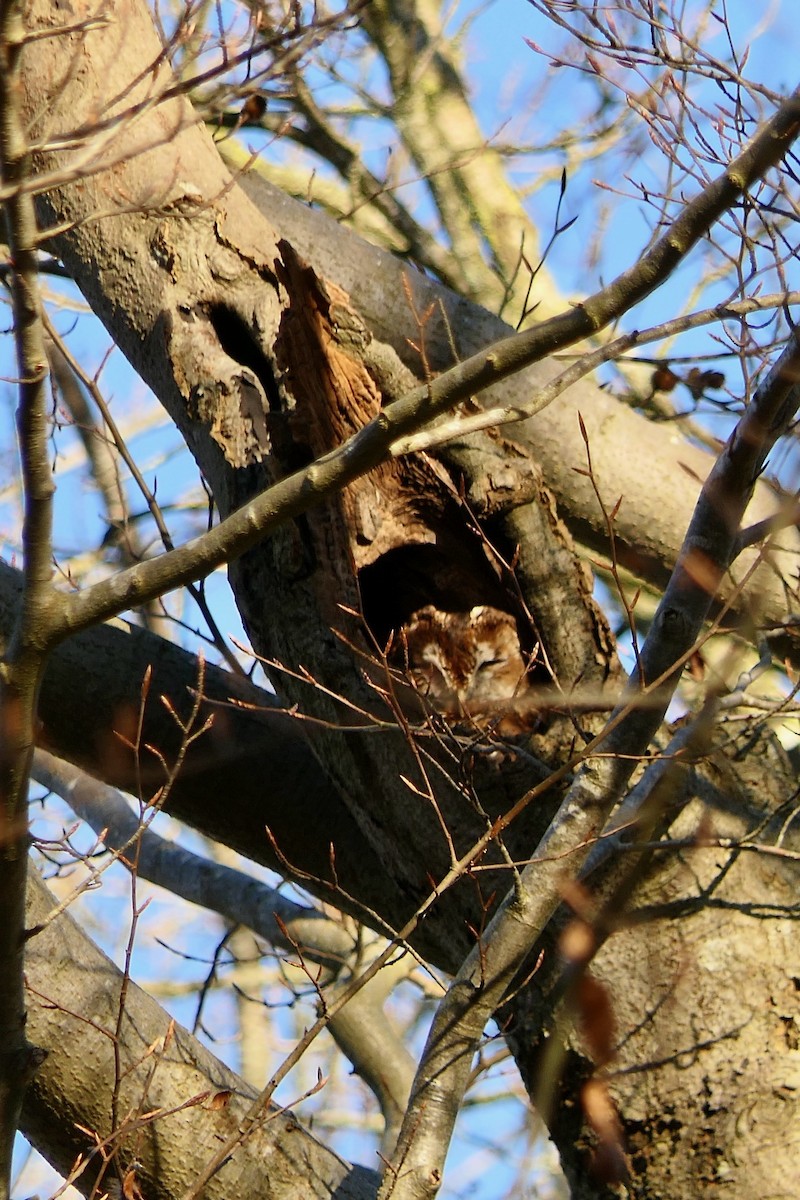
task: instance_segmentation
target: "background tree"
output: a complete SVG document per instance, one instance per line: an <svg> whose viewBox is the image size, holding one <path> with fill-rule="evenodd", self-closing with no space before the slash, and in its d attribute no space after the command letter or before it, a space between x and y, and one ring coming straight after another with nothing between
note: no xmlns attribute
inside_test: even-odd
<svg viewBox="0 0 800 1200"><path fill-rule="evenodd" d="M271 1194L433 1195L486 1022L496 1013L530 1095L548 1121L574 1194L704 1195L726 1183L740 1195L788 1195L798 1131L794 1105L796 978L791 880L794 787L791 763L770 730L793 706L761 694L738 648L712 670L707 631L724 630L791 665L796 537L789 437L774 487L755 483L793 419L797 350L790 320L796 103L747 80L733 38L713 57L711 9L683 18L635 4L619 14L575 5L534 5L565 37L550 59L590 76L581 136L547 137L545 149L575 180L601 150L615 186L647 133L667 165L631 185L654 210L650 238L627 254L624 272L574 306L558 302L535 230L504 172L504 146L478 131L451 31L433 9L375 4L334 14L220 12L216 27L191 10L166 28L134 4L63 15L47 6L3 8L2 163L20 390L18 423L24 488L22 589L8 573L9 635L4 671L2 1023L2 1117L7 1147L22 1100L22 1129L78 1184L171 1196L268 1187ZM297 952L315 989L330 970L318 1025L345 1023L357 987L366 1005L399 943L453 976L414 1077L398 1049L387 1086L388 1036L382 1030L377 1067L358 1057L387 1118L384 1181L345 1163L268 1107L283 1068L256 1099L106 963L64 915L28 939L29 1027L23 1028L20 956L27 767L36 730L51 749L140 795L143 812L163 806L205 833L284 873L390 938L368 965L348 926L310 920L272 896L250 896L250 927ZM175 551L152 491L143 493L167 552L151 556L115 486L115 453L136 468L105 408L102 437L84 428L122 568L78 587L52 586L52 501L45 357L68 403L76 366L42 313L35 276L41 247L53 252L173 419L200 466L221 522ZM132 607L157 621L156 598L227 563L238 608L281 701L230 674L193 667L177 649L97 624ZM430 608L458 621L488 608L512 624L530 671L517 694L490 705L479 687L437 707L410 655L411 634ZM291 140L339 172L294 185L427 269L430 277L366 247L259 181L231 177L185 99L190 93L218 132L259 122L279 155ZM606 331L694 255L715 310L660 313L661 328ZM573 537L604 562L611 609L628 627L634 671L627 686ZM664 354L631 376L629 351L713 322L713 362ZM712 469L711 432L664 402L679 384L698 409L714 394L734 431ZM151 872L160 847L103 816L94 819L134 869ZM696 678L686 721L673 732L661 721L686 663ZM625 398L600 391L583 376L624 355ZM79 804L76 777L40 755L35 773ZM650 621L627 583L629 570L664 596ZM382 137L390 114L399 144L388 165L359 137ZM206 900L201 865L187 861L183 893ZM741 377L727 395L717 359L734 355ZM573 232L555 205L555 253ZM446 283L496 309L494 318L444 289ZM27 928L44 923L49 901L37 898ZM579 342L582 352L565 365L552 356ZM249 899L223 910L239 922Z"/></svg>

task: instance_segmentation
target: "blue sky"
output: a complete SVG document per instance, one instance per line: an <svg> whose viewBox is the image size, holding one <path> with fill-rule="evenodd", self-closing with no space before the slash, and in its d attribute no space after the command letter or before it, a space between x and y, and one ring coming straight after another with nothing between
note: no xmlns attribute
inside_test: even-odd
<svg viewBox="0 0 800 1200"><path fill-rule="evenodd" d="M467 43L474 101L485 131L505 140L513 129L541 145L566 125L589 103L589 92L581 82L563 72L554 82L547 105L536 116L524 121L527 102L553 73L523 41L527 37L554 49L559 38L530 5L520 0L496 0L476 14ZM625 201L592 181L603 172L607 186L609 167L594 163L569 181L562 218L578 218L567 234L557 241L548 263L565 293L572 294L605 280L634 260L647 240L649 213L638 200ZM135 431L138 418L154 416L146 431L132 434L131 444L162 504L169 506L190 496L202 502L194 468L174 429L157 417L156 403L117 352L112 352L101 378L116 415ZM489 1128L480 1108L466 1112L453 1154L453 1175L442 1194L497 1200L516 1158L528 1152L524 1130L508 1135L522 1120L522 1109L511 1097L495 1111ZM206 968L157 945L157 930L170 929L170 941L179 951L207 957L220 934L220 924L189 909L174 910L162 893L156 893L143 921L135 973L141 979L197 980ZM66 428L54 435L53 454L59 491L55 534L56 546L65 555L98 545L104 532L95 497L76 460L76 436ZM752 43L747 73L779 90L792 85L797 44L795 8L787 2L755 6L740 0L726 7L737 38L774 8L775 16L770 31ZM72 306L55 314L59 329L70 332L70 345L91 372L99 368L108 346L96 321ZM640 307L630 320L638 326L666 318L679 309L695 280L702 253L699 249L666 287ZM124 934L127 899L123 877L106 885L101 899L102 941L119 954ZM14 472L16 456L13 425L14 391L11 382L0 385L0 465L6 479ZM222 572L208 582L223 631L244 636ZM598 220L595 198L609 202L602 258L593 277L588 277L583 253ZM5 554L18 549L17 503L7 491L0 493L0 536ZM236 1063L229 1001L214 996L214 1020L221 1036L214 1049ZM530 200L532 214L545 230L552 223L557 188L551 184ZM204 526L202 503L195 511L171 513L178 538ZM539 164L558 164L556 154L533 155L518 171L520 186L528 186ZM371 1142L341 1134L341 1151L370 1162ZM0 376L10 381L15 374L10 336L0 339ZM660 168L656 156L633 163L634 178L655 182ZM506 1166L488 1156L480 1139L494 1140L502 1132ZM187 998L168 1001L179 1018L190 1022L195 1001ZM708 332L684 340L694 353L706 353L711 345ZM51 831L69 819L55 806L46 820ZM726 49L720 30L710 42L721 57ZM615 178L620 192L632 190L623 175ZM1 323L4 330L10 325L7 310ZM290 1082L284 1095L294 1094L296 1087ZM196 621L189 601L187 620ZM46 819L37 816L37 829Z"/></svg>

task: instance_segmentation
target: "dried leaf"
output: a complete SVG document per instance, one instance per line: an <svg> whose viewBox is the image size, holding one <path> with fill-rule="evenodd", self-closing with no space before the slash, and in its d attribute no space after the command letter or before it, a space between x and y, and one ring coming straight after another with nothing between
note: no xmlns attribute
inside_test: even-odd
<svg viewBox="0 0 800 1200"><path fill-rule="evenodd" d="M671 392L680 380L678 375L665 363L656 366L651 376L651 384L653 391L667 392Z"/></svg>
<svg viewBox="0 0 800 1200"><path fill-rule="evenodd" d="M559 940L559 950L563 959L567 964L576 965L588 962L594 953L596 946L596 937L591 924L579 918L571 921L562 934Z"/></svg>
<svg viewBox="0 0 800 1200"><path fill-rule="evenodd" d="M615 1108L604 1082L593 1078L584 1085L581 1095L584 1112L587 1121L596 1134L598 1141L593 1163L594 1173L606 1183L627 1183L630 1178L630 1169L623 1145L621 1128Z"/></svg>
<svg viewBox="0 0 800 1200"><path fill-rule="evenodd" d="M578 984L577 993L577 1006L580 1024L584 1039L595 1063L601 1066L608 1064L613 1056L615 1026L610 994L607 988L590 974L585 972Z"/></svg>
<svg viewBox="0 0 800 1200"><path fill-rule="evenodd" d="M131 1169L126 1174L122 1182L122 1193L126 1200L144 1200L142 1192L137 1183L135 1171Z"/></svg>

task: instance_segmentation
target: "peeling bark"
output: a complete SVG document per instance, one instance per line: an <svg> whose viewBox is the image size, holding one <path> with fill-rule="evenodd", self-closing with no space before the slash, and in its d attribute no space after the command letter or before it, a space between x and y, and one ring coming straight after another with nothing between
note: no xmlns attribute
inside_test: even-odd
<svg viewBox="0 0 800 1200"><path fill-rule="evenodd" d="M336 854L349 854L354 908L367 901L379 919L398 927L451 864L447 835L460 853L485 831L487 818L504 812L582 736L568 717L527 742L528 758L485 765L480 779L457 738L449 743L451 756L431 765L435 802L379 688L390 686L362 617L379 644L431 589L441 603L490 603L523 621L525 609L553 658L561 685L604 681L615 672L611 641L566 534L526 449L486 437L446 451L439 461L388 462L231 565L231 581L256 649L271 659L280 690L314 718L308 740L341 806L331 816ZM303 252L278 237L222 170L215 150L182 101L172 100L120 124L114 140L98 147L90 176L75 187L64 142L40 154L41 214L58 231L52 242L125 353L157 393L187 439L225 516L296 466L326 450L408 384L399 354L379 345L379 329L340 277L308 269ZM730 896L718 885L715 853L672 863L653 878L651 897L678 899L666 921L611 938L599 969L607 973L621 1032L620 1062L629 1072L613 1081L645 1196L674 1194L671 1158L657 1138L664 1122L680 1130L669 1150L702 1153L708 1188L729 1183L744 1200L757 1195L743 1123L747 1110L764 1112L769 1125L784 1102L794 1118L790 1076L780 1063L766 1080L748 1070L746 1047L732 1069L723 1062L730 1043L752 1020L736 1005L736 978L720 993L715 970L735 952L738 972L758 961L755 1059L789 1027L792 984L775 960L787 931L777 922L768 963L740 948L764 908L778 874L741 857ZM65 43L52 38L29 45L28 110L39 117L39 137L108 116L165 86L158 42L138 7L111 4L112 26ZM486 916L474 879L444 895L416 936L417 949L454 968ZM648 490L619 543L657 575L669 559L657 510L684 448L668 459L663 481ZM577 1081L586 1064L573 1061L554 1126L579 1196L594 1186L583 1156ZM509 854L525 860L540 839L558 795L527 809L504 835ZM537 1002L530 987L514 997L512 1037L526 1080L534 1092L537 1065L525 1038L527 1005ZM519 544L518 592L475 533L462 493L510 560ZM578 490L572 467L584 464L580 444L563 442L549 451L549 462L570 474L560 491ZM104 89L130 69L141 86L109 104ZM593 447L603 442L607 410L588 415ZM589 523L596 500L586 496L572 508L573 524ZM744 910L722 928L716 904L719 896ZM703 903L686 920L687 890L699 880ZM696 1098L706 1088L705 1111L725 1115L700 1127ZM457 335L469 338L470 313L453 307ZM31 17L45 26L58 20L50 5L38 4ZM743 1098L732 1120L721 1094L730 1089ZM787 601L781 584L767 598L773 614ZM784 797L791 786L772 764L767 771ZM696 1060L698 1073L683 1087L684 1055ZM505 861L491 846L481 866ZM620 417L625 438L642 425ZM376 719L353 715L331 693ZM323 823L322 792L314 792L317 819ZM320 838L308 854L319 872ZM362 883L355 860L367 846ZM384 286L396 293L399 267ZM214 826L225 841L225 811ZM280 844L283 815L273 820ZM331 880L326 864L318 890Z"/></svg>

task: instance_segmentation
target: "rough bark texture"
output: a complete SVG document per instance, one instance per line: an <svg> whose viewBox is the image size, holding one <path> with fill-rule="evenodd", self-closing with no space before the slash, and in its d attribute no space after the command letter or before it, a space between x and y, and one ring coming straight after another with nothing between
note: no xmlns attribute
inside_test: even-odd
<svg viewBox="0 0 800 1200"><path fill-rule="evenodd" d="M199 677L197 660L179 647L138 627L107 624L68 639L52 654L41 687L39 710L42 745L94 775L147 801L165 784L167 767L175 763L185 737L171 713L187 722L201 681L204 700L197 717L199 728L210 718L212 727L188 747L186 758L165 799L166 811L212 838L279 872L290 863L320 882L330 877L331 845L338 849L336 864L341 888L353 895L372 879L376 889L361 896L367 905L386 903L378 862L319 765L298 722L283 712L281 701L265 690L251 686L208 663ZM20 572L0 563L0 640L10 632L21 586ZM137 755L129 745L141 719L141 749ZM279 855L267 832L272 831L284 857Z"/></svg>
<svg viewBox="0 0 800 1200"><path fill-rule="evenodd" d="M184 104L173 100L160 107L158 127L149 131L133 120L134 143L148 149L105 174L43 195L41 209L47 222L87 220L92 212L116 203L117 215L79 227L57 241L58 249L118 343L159 395L187 438L224 516L357 426L360 415L374 414L389 388L408 380L390 351L382 358L347 297L305 270L288 246L277 245L258 214L222 174L217 153ZM231 565L232 584L256 650L288 671L306 670L324 687L384 719L392 717L365 676L364 663L341 639L370 651L358 618L347 614L359 608L359 572L412 540L432 545L461 582L468 579L475 602L491 602L508 587L472 548L474 534L439 476L439 498L433 494L434 466L412 465L377 472L343 496L290 525L265 545ZM387 898L377 909L401 926L450 865L449 836L460 854L484 831L486 818L474 807L469 788L436 768L436 804L425 798L425 785L403 735L392 728L374 736L340 730L346 711L323 691L279 671L275 678L284 693L317 719L312 744L382 865ZM41 71L31 71L30 109L53 114L63 104L72 122L101 110L107 63L124 61L117 37L125 29L124 48L136 44L136 66L159 51L154 38L125 7L125 17L109 36L87 35L94 77L82 72L63 86L61 43L42 41ZM423 925L419 945L439 960L469 946L474 900L472 884L453 889L441 903L453 913L439 926ZM495 816L542 773L522 763L504 776L489 765L482 806ZM539 839L550 807L528 812L510 835L509 851L519 858ZM409 472L425 503L414 514L388 481ZM369 518L384 513L384 531L350 528L346 507ZM67 167L68 155L45 155L40 168ZM160 84L156 80L139 86L148 94ZM156 140L178 129L167 147ZM113 144L105 158L123 157ZM448 771L460 769L450 753ZM421 794L399 781L407 777ZM459 553L471 561L460 569Z"/></svg>
<svg viewBox="0 0 800 1200"><path fill-rule="evenodd" d="M714 460L706 450L687 442L672 426L655 424L588 379L575 384L545 410L509 429L511 437L531 450L574 538L602 560L608 558L608 531L590 480L574 470L586 468L586 453L577 416L582 416L590 442L596 479L608 509L623 499L614 521L617 555L622 566L659 589L665 585L676 560L701 485ZM500 318L442 287L388 253L372 247L328 217L292 200L253 172L241 176L241 186L316 271L342 285L375 338L391 346L411 371L420 371L418 314L424 314L424 348L429 370L441 371L492 343L512 331ZM758 572L746 591L745 611L752 611L752 596L757 595L757 611L766 627L796 609L798 532L794 528L781 531L771 552L770 564ZM530 367L481 395L480 404L523 408L564 366L546 361ZM764 482L757 486L748 513L748 524L774 515L781 503ZM792 637L778 637L776 650L794 661L798 650ZM734 563L733 579L742 579L754 560L752 551Z"/></svg>
<svg viewBox="0 0 800 1200"><path fill-rule="evenodd" d="M242 1122L256 1093L181 1027L171 1022L162 1008L131 982L127 982L118 1045L121 1076L117 1101L117 1127L112 1120L115 1067L114 1042L123 985L123 974L102 954L68 914L62 914L31 938L26 957L30 1036L50 1053L28 1091L23 1116L23 1131L53 1165L67 1176L80 1158L94 1153L76 1186L88 1194L95 1180L102 1181L100 1192L110 1188L136 1159L136 1180L148 1200L175 1200L190 1188L209 1159ZM375 1193L375 1175L359 1167L352 1168L306 1133L291 1114L273 1109L204 1188L203 1197L258 1196L287 1200L300 1196L366 1200ZM36 875L31 875L27 918L31 929L46 921L56 901ZM108 1170L101 1171L102 1161L89 1130L108 1142L106 1149L116 1153Z"/></svg>
<svg viewBox="0 0 800 1200"><path fill-rule="evenodd" d="M333 691L386 723L392 712L377 688L389 686L359 611L362 604L378 641L431 589L446 608L448 588L515 614L523 639L540 636L552 653L560 683L603 682L614 670L611 642L553 504L523 448L486 437L430 461L386 465L232 564L231 581L256 650L279 661L275 684L317 719L308 740L343 807L334 811L336 855L350 855L353 896L393 927L403 922L450 864L449 836L459 853L544 773L544 763L560 764L583 733L566 717L530 738L527 759L491 759L479 779L458 739L428 765L435 805L406 739L390 722L378 730L330 697ZM374 311L352 298L347 280L306 267L302 250L282 243L221 169L215 150L181 102L170 101L121 126L102 154L107 173L41 195L42 221L68 227L53 243L100 317L181 428L225 516L263 487L334 444L405 385L404 367L378 340L376 306L402 294L397 268L375 259ZM734 975L758 957L744 947L767 898L783 899L777 873L745 856L716 883L717 855L699 851L654 877L648 897L671 898L690 881L704 901L676 907L682 918L633 929L611 940L597 969L609 979L622 1042L614 1089L635 1154L639 1196L708 1195L713 1184L675 1184L675 1152L703 1156L702 1178L726 1183L742 1200L766 1194L752 1180L762 1128L737 1119L746 1111L772 1118L781 1105L791 1106L791 1079L777 1054L766 1077L747 1067L788 1036L795 971L786 973L782 924L770 925L770 975L765 953L746 1014ZM30 44L27 103L42 137L110 112L103 88L158 57L159 45L138 7L112 3L110 26L69 42L53 39ZM660 479L654 467L664 435L632 415L609 411L595 392L587 422L594 449L606 448L609 424L617 422L647 467L646 501L634 511L619 544L657 576L669 559L660 518L666 494L680 493L676 511L691 507L683 479L675 486L673 456ZM485 916L474 879L444 895L418 933L416 946L440 963L455 968ZM571 470L585 463L571 403L562 404L563 441L542 456L566 493L585 496L573 509L573 521L587 526L596 504L589 485ZM595 1194L583 1149L575 1066L553 1126L578 1195ZM505 834L508 852L521 860L533 852L558 796L528 808ZM519 591L475 536L462 489L508 558L521 541ZM515 1046L528 1083L536 1078L526 1032L537 997L524 989L513 1004ZM472 337L476 313L452 301L448 322L457 339ZM331 877L316 837L308 843L321 892ZM269 821L281 845L284 814L266 805L251 827ZM64 14L43 3L32 6L32 24L56 24ZM67 170L69 153L40 154L38 171ZM785 796L789 784L772 761L760 770ZM783 588L767 582L773 612L786 606ZM613 469L641 473L632 456L622 463L617 440ZM294 832L289 853L305 864L302 830ZM160 85L160 67L140 83L142 96ZM220 819L216 835L242 847L243 827L228 837ZM713 968L730 957L734 972L719 978ZM736 1112L724 1104L727 1087L736 1092ZM359 878L356 858L367 845L366 867ZM481 866L503 861L492 846ZM696 461L696 452L681 448L676 458ZM697 1096L703 1095L704 1125L699 1126ZM749 1029L756 1034L751 1051L742 1040ZM315 782L313 809L324 795ZM324 689L301 677L304 667ZM726 1061L734 1037L738 1058Z"/></svg>
<svg viewBox="0 0 800 1200"><path fill-rule="evenodd" d="M683 1196L705 1200L725 1194L786 1200L796 1195L796 1178L786 1165L796 1160L800 1139L800 1059L798 987L800 960L797 943L796 865L769 857L694 846L659 856L590 970L609 998L614 1021L612 1062L596 1076L606 1081L618 1106L638 1195L660 1200ZM773 738L746 729L711 755L701 774L688 778L689 794L695 796L670 831L675 838L742 837L765 822L759 836L765 845L774 841L785 820L795 772ZM580 1036L574 1034L554 1100L551 1133L560 1149L574 1198L592 1200L619 1195L589 1164L598 1165L598 1140L586 1129L579 1097L596 1072ZM509 1034L519 1066L533 1095L541 1084L544 1045L537 1033L543 1015L553 1010L547 987L555 952L550 944L545 964L510 1016Z"/></svg>
<svg viewBox="0 0 800 1200"><path fill-rule="evenodd" d="M516 614L522 626L525 615L507 571L505 576L477 536L469 510L460 500L458 483L432 460L416 456L386 463L233 564L230 578L254 644L279 662L272 678L278 689L318 722L311 742L383 864L407 898L408 917L450 865L451 844L460 857L486 828L453 764L456 745L442 759L432 738L421 731L424 751L431 759L429 779L410 754L405 731L378 727L394 716L381 691L394 691L402 704L402 687L391 682L377 652L393 630L397 631L414 611L430 603L447 612L490 603ZM281 242L282 261L275 267L287 300L275 347L283 391L270 422L272 454L264 466L270 480L278 479L298 464L326 453L378 413L381 405L412 385L399 363L383 358L344 292L322 281ZM511 497L495 503L495 522L520 506L541 501L529 486L535 470L522 449L515 462L503 455L505 482ZM467 952L474 899L472 882L455 888L444 904L455 906L448 922L448 944ZM589 672L604 683L612 659L608 637L604 657L593 640L588 654L583 640L584 660L561 680L567 690ZM496 817L512 801L507 779L487 769L478 793L483 810ZM524 854L542 830L549 803L510 829L507 845L514 858ZM568 537L560 525L543 523L529 553L552 567L556 544L569 550ZM530 742L527 750L551 761L574 736L571 724L566 738L552 729ZM556 573L542 576L542 603L531 593L529 644L545 634L534 625ZM442 953L425 925L416 939L430 953ZM591 596L572 590L572 607L592 606ZM356 717L337 697L342 697L375 719ZM503 862L494 847L487 850L488 861ZM510 560L515 543L508 537L505 551ZM285 673L301 666L308 678ZM425 794L433 785L436 802Z"/></svg>

